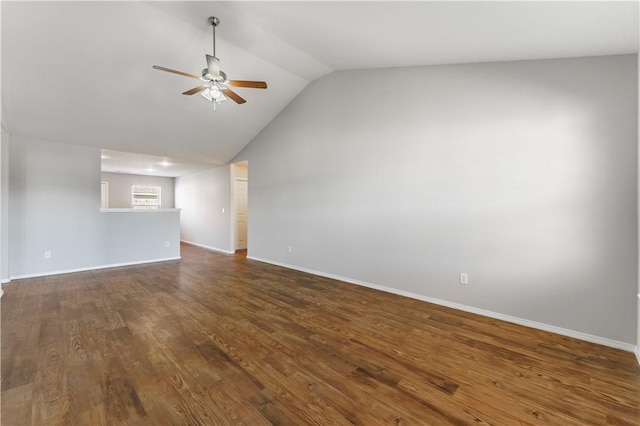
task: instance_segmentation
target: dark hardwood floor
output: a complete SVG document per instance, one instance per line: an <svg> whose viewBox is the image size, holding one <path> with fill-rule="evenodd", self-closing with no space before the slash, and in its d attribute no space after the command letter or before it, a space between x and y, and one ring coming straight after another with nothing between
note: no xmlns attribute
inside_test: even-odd
<svg viewBox="0 0 640 426"><path fill-rule="evenodd" d="M2 305L2 362L1 425L98 425L143 424L147 425L378 424L403 425L473 424L640 425L640 370L633 354L418 301L244 259L243 255L225 256L183 244L183 260L23 280L5 284Z"/></svg>

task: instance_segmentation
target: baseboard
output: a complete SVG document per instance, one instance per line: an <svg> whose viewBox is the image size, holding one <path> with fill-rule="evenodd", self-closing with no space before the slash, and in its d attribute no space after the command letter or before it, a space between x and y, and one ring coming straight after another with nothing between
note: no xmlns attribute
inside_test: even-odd
<svg viewBox="0 0 640 426"><path fill-rule="evenodd" d="M543 323L503 314L453 302L430 297L389 287L379 285L310 269L296 266L252 256L247 256L247 259L263 262L307 273L337 280L378 290L451 308L509 322L582 340L624 350L630 352L635 352L639 359L638 350L636 346L628 343L592 335Z"/></svg>
<svg viewBox="0 0 640 426"><path fill-rule="evenodd" d="M8 278L0 280L0 284L5 284L10 282L12 281Z"/></svg>
<svg viewBox="0 0 640 426"><path fill-rule="evenodd" d="M234 252L221 249L214 247L201 244L185 240L181 240L181 242L191 245L217 252L222 253L227 255L231 255L235 253Z"/></svg>
<svg viewBox="0 0 640 426"><path fill-rule="evenodd" d="M153 263L176 260L180 260L181 258L179 255L178 257L164 258L147 260L143 261L129 262L113 264L95 266L89 267L55 271L31 274L20 275L11 277L11 280L15 280L47 276L64 274L89 271L103 269L127 266L139 265L144 264Z"/></svg>

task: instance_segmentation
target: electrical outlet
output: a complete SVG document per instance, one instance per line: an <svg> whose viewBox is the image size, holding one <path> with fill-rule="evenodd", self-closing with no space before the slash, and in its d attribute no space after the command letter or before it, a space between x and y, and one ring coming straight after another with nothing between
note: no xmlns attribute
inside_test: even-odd
<svg viewBox="0 0 640 426"><path fill-rule="evenodd" d="M292 253L292 246L288 246L287 251L289 252L287 253Z"/></svg>
<svg viewBox="0 0 640 426"><path fill-rule="evenodd" d="M51 251L45 251L44 253L44 257L45 259L49 259L53 256L52 255Z"/></svg>
<svg viewBox="0 0 640 426"><path fill-rule="evenodd" d="M170 241L165 241L165 247L168 248L170 247Z"/></svg>
<svg viewBox="0 0 640 426"><path fill-rule="evenodd" d="M468 285L469 284L468 279L468 273L460 273L459 279L459 283L464 285Z"/></svg>

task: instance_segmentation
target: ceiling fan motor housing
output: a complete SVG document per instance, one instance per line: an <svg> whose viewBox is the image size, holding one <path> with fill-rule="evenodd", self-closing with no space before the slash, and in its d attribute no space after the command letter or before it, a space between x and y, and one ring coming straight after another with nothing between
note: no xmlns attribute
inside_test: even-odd
<svg viewBox="0 0 640 426"><path fill-rule="evenodd" d="M223 82L227 81L227 78L226 74L222 71L220 71L219 76L214 78L209 72L208 68L204 68L202 71L202 76L204 80L210 81L214 81Z"/></svg>

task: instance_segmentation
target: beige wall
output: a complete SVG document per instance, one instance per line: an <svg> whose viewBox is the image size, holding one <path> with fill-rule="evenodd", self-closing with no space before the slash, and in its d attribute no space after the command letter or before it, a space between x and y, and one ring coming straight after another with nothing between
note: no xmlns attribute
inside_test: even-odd
<svg viewBox="0 0 640 426"><path fill-rule="evenodd" d="M246 162L243 162L239 163L233 164L232 173L233 171L233 177L235 178L248 179L248 165Z"/></svg>

